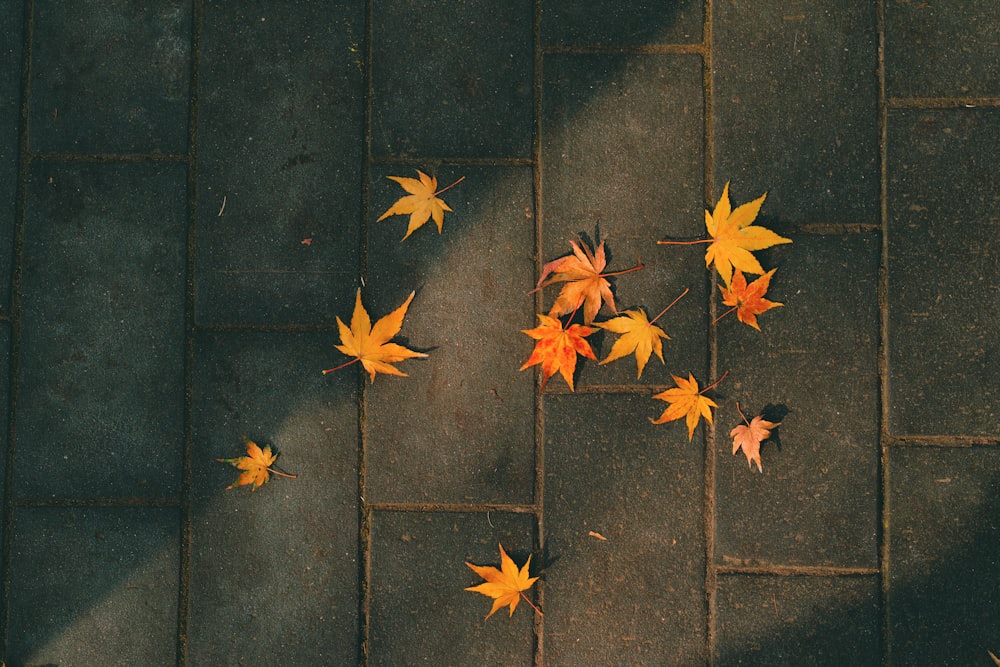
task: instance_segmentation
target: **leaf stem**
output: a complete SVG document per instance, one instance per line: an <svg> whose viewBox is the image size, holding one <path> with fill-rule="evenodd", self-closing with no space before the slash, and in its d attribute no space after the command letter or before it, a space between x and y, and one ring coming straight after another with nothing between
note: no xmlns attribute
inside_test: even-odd
<svg viewBox="0 0 1000 667"><path fill-rule="evenodd" d="M736 407L740 415L743 420L747 425L748 426L750 426L750 423L745 416L740 407L739 401L736 401Z"/></svg>
<svg viewBox="0 0 1000 667"><path fill-rule="evenodd" d="M360 357L357 357L336 367L324 370L321 372L325 375L334 372L359 361L360 361Z"/></svg>
<svg viewBox="0 0 1000 667"><path fill-rule="evenodd" d="M604 273L600 274L601 277L610 277L622 275L631 272L643 269L645 264L640 263L635 266L628 269L614 272Z"/></svg>
<svg viewBox="0 0 1000 667"><path fill-rule="evenodd" d="M683 297L689 292L689 288L685 288L684 292L683 292L677 297L665 308L655 317L649 323L650 325L654 323L661 317Z"/></svg>
<svg viewBox="0 0 1000 667"><path fill-rule="evenodd" d="M461 176L461 177L450 185L442 189L435 192L433 196L439 195L455 186L467 178L465 176Z"/></svg>
<svg viewBox="0 0 1000 667"><path fill-rule="evenodd" d="M703 394L707 391L715 387L721 383L725 378L729 372L727 369L717 380L711 384L703 388L698 394Z"/></svg>
<svg viewBox="0 0 1000 667"><path fill-rule="evenodd" d="M684 241L670 241L658 240L657 243L659 245L691 245L703 243L711 243L716 239L698 239L700 240Z"/></svg>
<svg viewBox="0 0 1000 667"><path fill-rule="evenodd" d="M519 591L521 596L534 610L537 613L541 616L544 616L543 612L527 597L523 591Z"/></svg>
<svg viewBox="0 0 1000 667"><path fill-rule="evenodd" d="M729 314L737 310L737 306L733 306L728 310L714 320L712 321L711 325L715 325L717 323L723 318Z"/></svg>
<svg viewBox="0 0 1000 667"><path fill-rule="evenodd" d="M270 472L275 474L281 476L289 478L297 478L297 475L286 473L270 467L265 468Z"/></svg>

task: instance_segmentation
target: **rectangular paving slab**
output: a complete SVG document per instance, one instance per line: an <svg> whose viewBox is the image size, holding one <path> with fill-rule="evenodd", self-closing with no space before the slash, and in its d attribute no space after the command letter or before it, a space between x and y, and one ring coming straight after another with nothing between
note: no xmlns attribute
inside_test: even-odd
<svg viewBox="0 0 1000 667"><path fill-rule="evenodd" d="M878 473L877 282L881 243L876 233L842 235L795 234L792 242L760 254L764 268L778 267L766 296L785 305L758 315L759 333L730 314L718 323L719 369L731 373L717 390L716 560L725 566L756 563L876 567L878 554ZM743 422L734 404L737 400L748 420L760 414L767 405L775 406L781 426L761 449L763 474L750 467L742 450L733 456L730 429Z"/></svg>
<svg viewBox="0 0 1000 667"><path fill-rule="evenodd" d="M321 376L321 358L328 343L326 335L267 332L199 333L195 350L192 536L188 664L262 664L264 656L295 664L352 664L357 654L357 400L353 378ZM239 471L214 459L244 456L244 434L261 446L270 445L281 453L275 465L297 479L276 476L254 492L246 486L226 490L238 477Z"/></svg>
<svg viewBox="0 0 1000 667"><path fill-rule="evenodd" d="M125 507L28 507L15 509L11 554L10 623L6 659L10 665L105 665L114 666L175 664L177 653L178 574L179 554L179 514L177 508Z"/></svg>
<svg viewBox="0 0 1000 667"><path fill-rule="evenodd" d="M152 4L136 0L111 0L107 2L64 2L57 0L34 1L30 127L33 152L89 153L150 153L183 154L187 152L191 57L192 4L181 0L163 0Z"/></svg>
<svg viewBox="0 0 1000 667"><path fill-rule="evenodd" d="M766 215L797 223L814 222L876 223L879 215L877 35L874 4L837 0L826 0L804 3L794 0L735 0L713 6L713 78L715 161L715 191L718 195L729 180L743 202L769 191Z"/></svg>
<svg viewBox="0 0 1000 667"><path fill-rule="evenodd" d="M1000 163L1000 111L967 109L934 110L894 110L889 117L888 187L889 245L889 316L890 432L900 435L1000 435L1000 365L996 361L1000 346L996 325L1000 318L1000 290L995 281L1000 251L1000 219L996 215L997 198L994 174Z"/></svg>
<svg viewBox="0 0 1000 667"><path fill-rule="evenodd" d="M285 5L261 1L240 3L206 2L199 75L196 295L196 313L199 324L286 324L332 322L335 314L352 303L354 280L358 272L363 126L362 75L358 52L364 29L363 2L338 3L335 11L325 2L298 2L291 13Z"/></svg>
<svg viewBox="0 0 1000 667"><path fill-rule="evenodd" d="M403 322L399 340L430 356L397 364L409 377L376 376L367 393L367 499L371 502L531 502L534 479L534 410L533 373L517 370L530 354L531 340L519 330L531 326L534 226L529 167L443 167L436 173L442 188L464 175L467 179L441 196L455 212L445 214L442 235L431 220L401 243L410 216L393 216L369 227L368 281L361 298L373 322L400 306L412 290L417 292ZM384 175L417 177L411 169L379 168L372 175L373 218L388 209L405 191ZM348 359L332 351L331 367ZM347 324L350 311L338 315ZM363 372L346 368L338 373Z"/></svg>
<svg viewBox="0 0 1000 667"><path fill-rule="evenodd" d="M666 3L652 3L647 0L580 0L573 2L541 2L541 22L543 46L568 48L591 47L635 47L656 44L689 44L701 42L704 4L701 0L676 0Z"/></svg>
<svg viewBox="0 0 1000 667"><path fill-rule="evenodd" d="M1000 541L1000 500L996 491L1000 486L1000 449L993 447L951 448L918 448L894 448L890 454L890 584L889 607L893 664L989 664L988 649L999 655L997 634L1000 615L1000 562L997 556L997 545Z"/></svg>
<svg viewBox="0 0 1000 667"><path fill-rule="evenodd" d="M548 563L545 584L545 661L549 665L682 663L704 661L705 640L703 472L704 449L699 439L688 441L685 432L648 422L657 408L648 396L606 395L548 397L545 402L545 546Z"/></svg>
<svg viewBox="0 0 1000 667"><path fill-rule="evenodd" d="M18 465L15 493L20 497L170 497L178 491L184 435L184 314L187 219L184 201L186 168L175 164L56 164L35 162L29 182L24 244L19 392L17 421ZM100 454L80 457L81 450Z"/></svg>
<svg viewBox="0 0 1000 667"><path fill-rule="evenodd" d="M454 513L419 513L376 511L372 520L371 557L371 626L367 651L369 667L411 664L453 665L531 665L534 650L533 609L522 599L511 616L506 606L484 621L495 600L479 593L463 590L485 582L464 563L500 568L500 543L520 570L532 554L534 519L531 515L502 512L458 514ZM528 572L536 577L543 566L536 553ZM534 601L534 589L525 593Z"/></svg>
<svg viewBox="0 0 1000 667"><path fill-rule="evenodd" d="M21 90L21 70L23 43L23 4L14 0L1 0L0 5L0 53L3 57L3 65L0 69L0 316L9 315L9 291L18 183L18 163L20 144Z"/></svg>
<svg viewBox="0 0 1000 667"><path fill-rule="evenodd" d="M880 591L878 578L874 576L842 577L785 577L729 575L719 577L716 665L854 665L875 667L881 664Z"/></svg>

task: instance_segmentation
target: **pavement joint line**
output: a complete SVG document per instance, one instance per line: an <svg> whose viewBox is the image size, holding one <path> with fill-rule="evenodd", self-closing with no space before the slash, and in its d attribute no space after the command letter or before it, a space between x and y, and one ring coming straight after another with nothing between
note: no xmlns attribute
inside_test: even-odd
<svg viewBox="0 0 1000 667"><path fill-rule="evenodd" d="M862 234L882 231L882 227L880 223L804 223L806 224L793 225L782 230L791 233L815 234L818 235L835 235Z"/></svg>
<svg viewBox="0 0 1000 667"><path fill-rule="evenodd" d="M225 323L195 324L194 328L195 332L265 332L288 333L336 333L340 330L335 322L329 323L284 323L280 324L260 323L240 323Z"/></svg>
<svg viewBox="0 0 1000 667"><path fill-rule="evenodd" d="M433 156L380 156L371 159L372 166L406 166L418 168L424 165L432 165L437 166L446 165L465 166L469 167L476 166L496 167L529 166L535 164L535 158L526 157L455 157Z"/></svg>
<svg viewBox="0 0 1000 667"><path fill-rule="evenodd" d="M885 104L892 109L942 109L965 108L1000 108L1000 98L994 97L942 97L910 98L888 97Z"/></svg>
<svg viewBox="0 0 1000 667"><path fill-rule="evenodd" d="M1000 446L1000 435L992 436L957 436L935 435L887 435L884 439L888 447L896 448L917 447L960 448L985 447L989 448Z"/></svg>
<svg viewBox="0 0 1000 667"><path fill-rule="evenodd" d="M881 574L880 568L874 567L805 566L774 564L762 564L760 565L716 565L715 570L718 575L731 576L750 575L754 576L805 577L864 577L877 576Z"/></svg>
<svg viewBox="0 0 1000 667"><path fill-rule="evenodd" d="M642 395L661 392L673 387L675 385L657 384L647 385L591 385L577 386L574 392L567 387L546 387L542 395L566 396L596 394L613 394Z"/></svg>
<svg viewBox="0 0 1000 667"><path fill-rule="evenodd" d="M594 45L577 46L557 45L542 46L542 54L546 56L551 55L608 55L625 56L648 55L684 55L691 54L700 55L704 54L707 47L701 43L692 43L688 44L656 44L632 46L616 46Z"/></svg>
<svg viewBox="0 0 1000 667"><path fill-rule="evenodd" d="M171 508L183 507L183 501L179 499L167 498L122 497L120 498L31 498L15 499L12 504L16 508L33 508L54 507L58 508L75 507L96 507L103 508L126 507Z"/></svg>
<svg viewBox="0 0 1000 667"><path fill-rule="evenodd" d="M51 163L55 162L66 163L110 163L115 162L138 163L188 163L190 159L189 154L151 153L70 153L52 152L30 153L28 155L31 161Z"/></svg>
<svg viewBox="0 0 1000 667"><path fill-rule="evenodd" d="M502 512L522 514L533 514L539 511L539 506L532 504L475 503L431 503L409 502L368 502L367 507L374 512L423 512L446 513L473 513Z"/></svg>

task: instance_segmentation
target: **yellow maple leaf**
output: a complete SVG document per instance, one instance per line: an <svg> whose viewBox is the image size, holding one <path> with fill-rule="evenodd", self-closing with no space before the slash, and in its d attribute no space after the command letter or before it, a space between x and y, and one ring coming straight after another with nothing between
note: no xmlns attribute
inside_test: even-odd
<svg viewBox="0 0 1000 667"><path fill-rule="evenodd" d="M793 242L763 227L752 225L758 214L766 194L733 210L728 195L728 181L712 215L706 209L706 227L713 241L707 249L705 258L707 267L714 263L726 286L730 286L734 267L744 272L759 275L765 272L751 251L764 249L774 245Z"/></svg>
<svg viewBox="0 0 1000 667"><path fill-rule="evenodd" d="M529 589L539 577L528 577L531 557L529 556L524 566L519 570L514 562L507 554L500 544L501 569L489 566L478 566L466 561L466 565L487 581L476 586L464 588L465 590L479 593L494 598L493 607L485 618L487 619L499 609L508 605L510 617L522 597L538 614L543 614L522 592Z"/></svg>
<svg viewBox="0 0 1000 667"><path fill-rule="evenodd" d="M269 481L271 473L290 478L297 477L271 468L278 455L273 453L269 444L262 448L248 438L246 442L247 455L228 459L221 458L215 459L219 462L226 463L243 471L235 483L227 487L227 490L244 485L252 485L252 491Z"/></svg>
<svg viewBox="0 0 1000 667"><path fill-rule="evenodd" d="M655 322L690 290L686 290L650 322L644 310L627 310L624 315L596 324L600 327L621 335L612 347L607 357L599 363L603 365L635 352L638 370L637 378L641 378L641 374L652 353L656 354L663 364L661 339L671 339L660 327L655 326Z"/></svg>
<svg viewBox="0 0 1000 667"><path fill-rule="evenodd" d="M437 177L431 177L417 169L419 179L391 176L387 177L402 186L404 190L410 194L402 197L393 204L377 221L381 221L393 215L410 215L407 231L402 240L406 239L411 233L433 218L440 234L443 228L444 211L453 211L444 201L437 196L464 180L464 176L445 188L437 191Z"/></svg>
<svg viewBox="0 0 1000 667"><path fill-rule="evenodd" d="M349 328L337 317L342 344L334 346L344 354L356 358L339 366L324 370L324 375L359 361L369 373L372 383L377 372L401 376L407 375L390 364L416 357L427 357L427 354L416 352L398 344L388 342L400 331L406 311L415 294L413 291L403 304L393 312L377 321L373 328L368 314L362 305L360 288L356 297L356 303Z"/></svg>
<svg viewBox="0 0 1000 667"><path fill-rule="evenodd" d="M689 432L689 441L693 436L693 432L702 416L711 424L714 418L710 408L719 406L714 402L702 394L708 390L720 383L728 371L714 383L700 390L696 379L690 372L687 380L676 376L672 376L677 386L654 395L654 398L666 401L670 404L660 417L651 421L655 424L660 424L685 417Z"/></svg>
<svg viewBox="0 0 1000 667"><path fill-rule="evenodd" d="M558 370L572 391L574 390L573 375L575 371L577 354L596 361L596 356L589 344L584 338L596 331L592 327L576 324L564 328L560 319L542 314L537 314L542 324L533 329L521 331L537 341L530 357L519 370L524 370L536 364L542 364L543 376L543 388L548 379Z"/></svg>

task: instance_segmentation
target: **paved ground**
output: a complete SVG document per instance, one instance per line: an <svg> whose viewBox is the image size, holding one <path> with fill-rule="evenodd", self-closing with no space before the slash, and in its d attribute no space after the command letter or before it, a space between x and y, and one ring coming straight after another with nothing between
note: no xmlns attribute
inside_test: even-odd
<svg viewBox="0 0 1000 667"><path fill-rule="evenodd" d="M5 349L2 553L2 651L8 667L116 665L987 665L1000 648L1000 399L998 256L1000 249L1000 6L993 0L711 0L439 1L0 0L0 349ZM581 364L575 395L556 376L541 392L534 371L518 372L533 344L523 333L557 293L529 294L542 263L561 255L580 232L607 240L613 269L647 266L615 281L618 303L655 313L686 287L692 290L664 319L666 365L654 359L638 382L633 361ZM768 192L760 222L795 241L760 253L765 266L779 268L768 295L786 305L761 316L762 333L725 318L699 248L663 248L656 239L703 237L703 208L713 206L727 180L737 204ZM376 318L417 290L401 335L430 358L404 362L409 378L368 378L354 366L324 377L319 370L341 363L335 316L348 320L357 287ZM402 244L403 218L374 223L402 192L386 175L413 176L415 167L461 183L444 197L452 208L440 236L428 225ZM498 565L498 542L543 575L533 592L544 618L525 606L483 621L491 600L462 590L480 581L463 561ZM717 391L716 429L650 424L666 405L650 397L691 371L703 384L729 370ZM728 430L740 422L735 401L755 415L767 404L787 411L777 440L763 445L763 475L732 456ZM243 434L281 449L280 465L299 477L226 492L236 472L213 459L240 455ZM602 358L613 341L594 336Z"/></svg>

